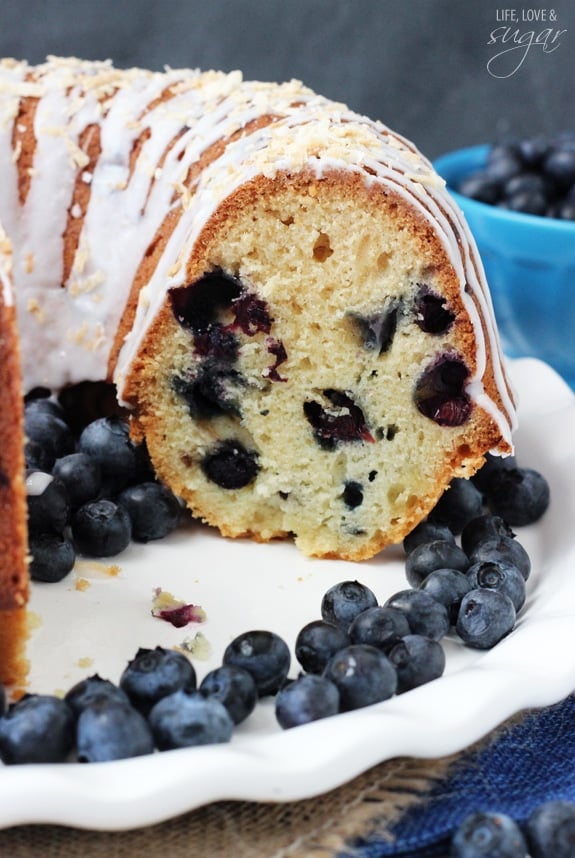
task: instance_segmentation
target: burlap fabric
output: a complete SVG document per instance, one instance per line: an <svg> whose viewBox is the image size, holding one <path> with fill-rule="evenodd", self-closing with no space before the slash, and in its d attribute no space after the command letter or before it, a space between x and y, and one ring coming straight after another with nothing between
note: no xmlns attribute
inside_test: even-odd
<svg viewBox="0 0 575 858"><path fill-rule="evenodd" d="M135 831L95 832L48 825L22 826L0 832L0 856L7 858L129 858L164 855L168 858L308 858L353 858L355 840L368 836L390 839L390 826L415 802L423 801L432 787L445 778L461 759L458 754L447 758L427 760L400 758L376 766L344 786L312 799L282 804L260 804L248 802L218 802L166 822ZM483 745L499 737L508 727L517 722L517 717L479 743Z"/></svg>

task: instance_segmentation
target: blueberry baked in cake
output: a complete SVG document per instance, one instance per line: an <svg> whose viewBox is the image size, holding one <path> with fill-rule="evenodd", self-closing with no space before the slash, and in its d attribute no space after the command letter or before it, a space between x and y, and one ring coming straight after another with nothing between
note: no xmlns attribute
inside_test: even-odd
<svg viewBox="0 0 575 858"><path fill-rule="evenodd" d="M25 390L40 386L56 390L83 380L114 380L120 402L130 409L133 437L145 440L156 474L203 520L226 535L263 541L291 536L306 555L361 560L402 539L433 506L453 477L473 475L488 451L509 454L515 414L481 263L464 220L428 161L413 146L380 123L369 120L293 81L282 85L243 81L239 73L119 70L110 65L52 58L40 67L9 60L0 65L0 216L14 246L13 265Z"/></svg>

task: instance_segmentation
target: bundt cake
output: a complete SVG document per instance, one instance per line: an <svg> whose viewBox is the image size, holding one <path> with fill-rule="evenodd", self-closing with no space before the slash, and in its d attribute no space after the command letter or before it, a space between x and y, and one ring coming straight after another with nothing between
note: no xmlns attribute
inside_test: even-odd
<svg viewBox="0 0 575 858"><path fill-rule="evenodd" d="M0 680L10 685L20 683L27 670L24 652L24 643L27 636L26 606L28 594L26 506L24 475L23 405L19 358L18 339L16 334L15 311L11 281L11 262L10 245L0 225L0 389L2 393L2 405L0 413L0 668Z"/></svg>
<svg viewBox="0 0 575 858"><path fill-rule="evenodd" d="M25 391L38 386L56 389L84 380L114 379L120 400L131 410L134 437L145 439L156 473L187 503L194 515L231 537L249 536L260 542L290 535L306 555L362 560L402 538L430 510L453 477L472 475L488 451L510 453L515 404L504 372L489 294L476 248L463 219L429 162L409 143L379 123L362 117L292 81L281 85L243 81L239 73L119 70L108 63L52 58L39 67L11 60L0 64L0 217L11 240Z"/></svg>

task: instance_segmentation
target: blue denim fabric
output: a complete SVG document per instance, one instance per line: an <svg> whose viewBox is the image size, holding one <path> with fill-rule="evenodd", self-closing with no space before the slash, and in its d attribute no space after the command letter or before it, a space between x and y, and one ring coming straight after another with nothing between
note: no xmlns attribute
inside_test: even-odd
<svg viewBox="0 0 575 858"><path fill-rule="evenodd" d="M506 813L519 822L524 821L536 806L550 799L563 799L575 802L575 695L550 708L531 713L519 723L501 733L500 737L477 750L469 752L451 769L447 778L435 787L419 802L411 807L392 828L393 843L370 837L356 843L352 852L340 853L339 858L386 858L391 855L406 858L433 858L446 855L451 834L466 815L474 810L496 810Z"/></svg>

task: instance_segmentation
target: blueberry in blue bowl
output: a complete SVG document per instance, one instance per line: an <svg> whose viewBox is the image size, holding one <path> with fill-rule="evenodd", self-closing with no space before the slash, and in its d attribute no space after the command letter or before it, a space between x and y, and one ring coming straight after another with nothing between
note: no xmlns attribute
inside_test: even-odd
<svg viewBox="0 0 575 858"><path fill-rule="evenodd" d="M575 352L572 341L575 320L575 134L566 134L550 139L532 138L499 145L481 145L451 152L438 158L434 165L462 210L479 249L489 285L504 351L511 357L536 357L548 363L575 389Z"/></svg>

